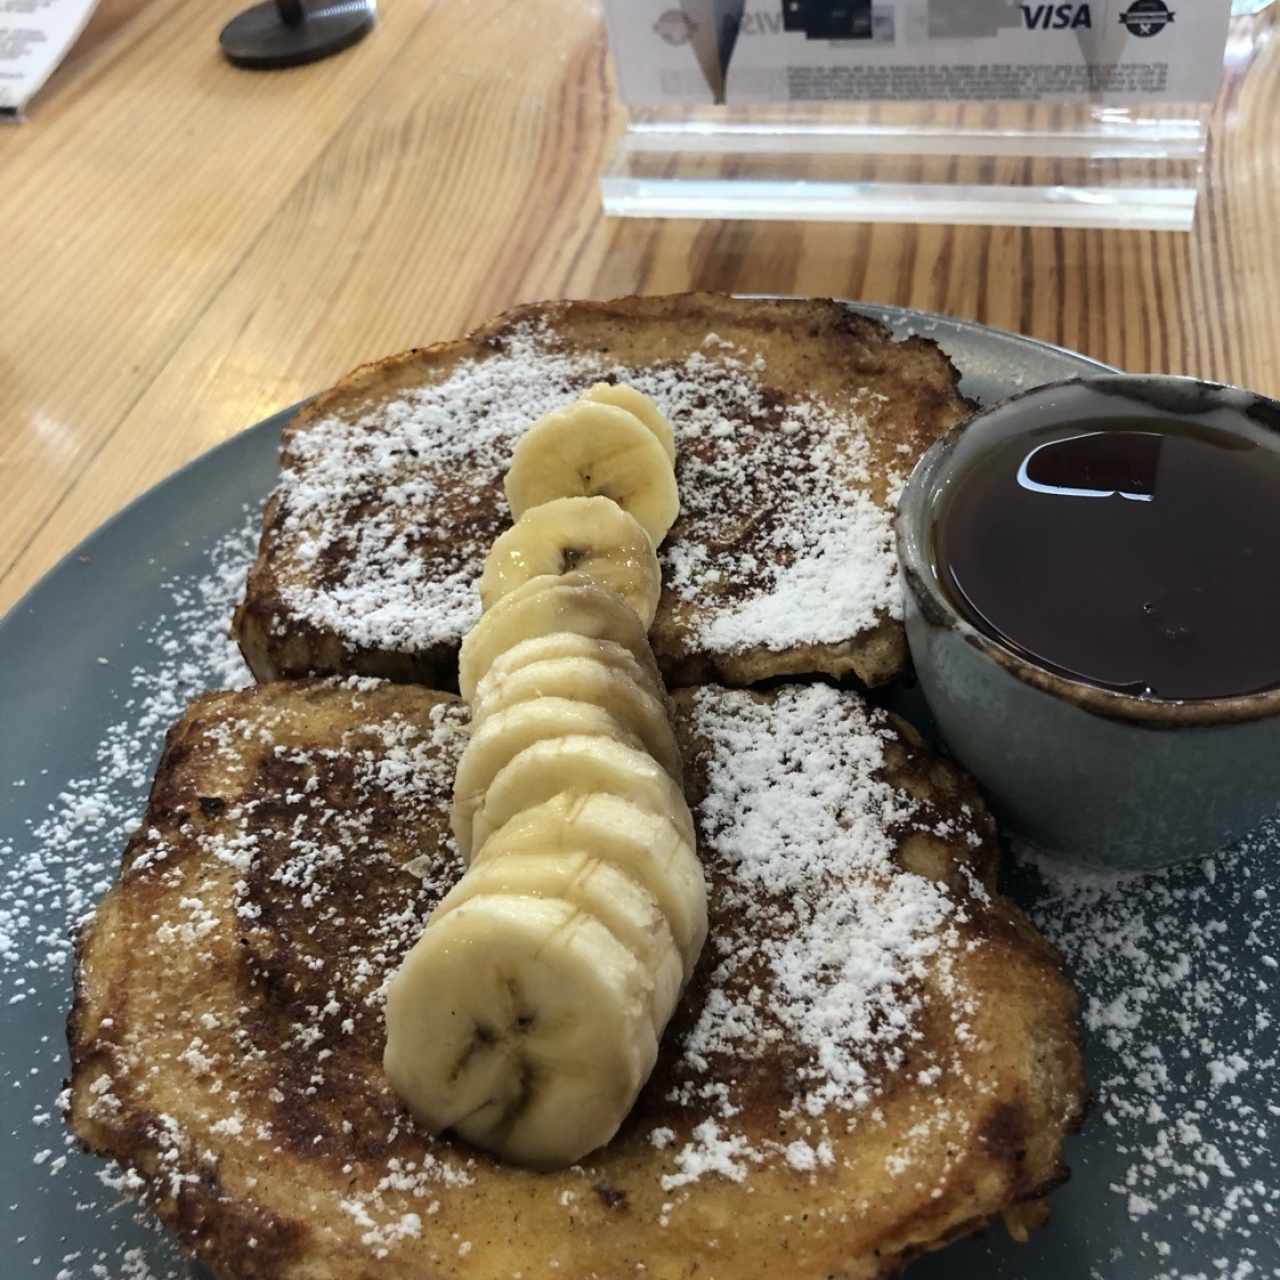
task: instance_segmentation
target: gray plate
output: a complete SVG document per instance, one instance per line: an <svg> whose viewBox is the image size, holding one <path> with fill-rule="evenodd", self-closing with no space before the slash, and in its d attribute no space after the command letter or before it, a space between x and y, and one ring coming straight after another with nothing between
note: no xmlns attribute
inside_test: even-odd
<svg viewBox="0 0 1280 1280"><path fill-rule="evenodd" d="M99 746L121 722L132 725L127 741L140 744L132 772L116 767L119 812L139 812L164 725L137 729L142 711L128 703L161 660L154 619L175 609L175 591L207 575L211 548L247 522L274 480L278 439L287 411L263 422L195 461L124 510L69 556L0 623L0 1170L0 1276L73 1280L106 1277L205 1275L183 1263L164 1237L138 1220L98 1178L102 1163L64 1146L61 1121L52 1106L66 1071L63 1024L69 998L68 966L48 956L66 930L66 898L98 873L70 865L65 851L44 868L34 861L42 822L62 821L77 803L62 795L68 780L100 774ZM1074 1180L1054 1198L1054 1221L1027 1246L1013 1246L999 1229L918 1263L913 1276L1078 1277L1235 1276L1238 1262L1251 1260L1257 1275L1280 1275L1271 1198L1254 1188L1222 1208L1235 1179L1280 1186L1266 1106L1280 1108L1273 1070L1247 1070L1275 1054L1275 1031L1266 1022L1263 952L1276 930L1256 893L1271 886L1275 840L1159 882L1148 918L1149 883L1071 889L1060 899L1036 871L1022 866L1010 873L1011 889L1064 948L1092 1013L1088 1044L1091 1078L1103 1096L1084 1135L1070 1143ZM963 391L986 403L1042 382L1104 368L1081 356L1013 335L937 317L867 306L901 333L914 332L940 341L964 374ZM1172 1121L1131 1115L1132 1079L1142 1068L1139 1037L1150 1039L1164 1067L1189 1077L1151 1096L1186 1107L1205 1141L1173 1146L1160 1137ZM1146 929L1159 967L1186 939L1195 972L1163 987L1148 964L1127 973L1123 961ZM119 824L78 814L87 867L112 868L119 854ZM1196 1113L1198 1071L1209 1060L1222 1064ZM1192 1175L1173 1170L1183 1158L1206 1169L1204 1186L1188 1197ZM209 681L207 670L178 678L180 695ZM1139 920L1137 941L1116 942L1130 916ZM895 701L918 719L922 711L908 690ZM1244 1115L1250 1130L1247 1153L1238 1132ZM1190 989L1208 976L1209 1000ZM1089 943L1091 919L1098 921L1099 944ZM1114 1003L1126 991L1141 1009ZM1217 1141L1219 1163L1201 1149ZM1188 1022L1187 1007L1206 1005Z"/></svg>

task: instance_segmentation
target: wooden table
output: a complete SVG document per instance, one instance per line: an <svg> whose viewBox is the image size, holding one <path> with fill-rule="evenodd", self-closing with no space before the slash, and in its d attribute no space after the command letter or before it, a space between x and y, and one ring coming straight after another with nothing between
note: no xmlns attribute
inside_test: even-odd
<svg viewBox="0 0 1280 1280"><path fill-rule="evenodd" d="M218 57L215 34L245 0L105 0L81 43L36 103L29 125L0 130L0 297L0 613L95 525L183 462L271 412L326 386L357 362L459 333L513 302L540 298L706 289L843 295L946 312L1049 339L1129 369L1196 373L1280 394L1280 54L1273 17L1244 47L1216 110L1204 199L1193 234L603 219L595 184L620 125L598 5L587 0L384 0L376 33L339 59L272 75L236 71Z"/></svg>

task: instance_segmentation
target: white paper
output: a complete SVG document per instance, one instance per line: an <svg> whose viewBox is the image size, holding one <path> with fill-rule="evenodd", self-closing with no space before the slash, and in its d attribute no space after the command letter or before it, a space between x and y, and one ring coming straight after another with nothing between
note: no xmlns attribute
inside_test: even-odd
<svg viewBox="0 0 1280 1280"><path fill-rule="evenodd" d="M1136 103L1191 103L1212 101L1221 78L1231 0L1051 0L874 0L870 6L817 0L746 0L731 41L726 40L722 15L711 18L712 3L675 5L669 0L608 0L610 34L624 99L632 106L719 101L732 104L819 101L958 101ZM705 41L718 37L724 88L710 72ZM859 38L830 38L830 31L844 22Z"/></svg>
<svg viewBox="0 0 1280 1280"><path fill-rule="evenodd" d="M20 113L61 61L84 27L98 0L0 0L0 110Z"/></svg>

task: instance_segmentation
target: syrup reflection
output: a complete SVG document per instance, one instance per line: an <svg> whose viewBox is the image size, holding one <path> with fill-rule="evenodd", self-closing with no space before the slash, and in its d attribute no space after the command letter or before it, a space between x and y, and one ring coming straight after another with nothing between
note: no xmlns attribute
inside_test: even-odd
<svg viewBox="0 0 1280 1280"><path fill-rule="evenodd" d="M1023 458L1016 475L1017 484L1032 492L1068 497L1105 498L1116 496L1133 501L1151 502L1154 498L1162 436L1155 433L1125 432L1090 432L1038 445Z"/></svg>

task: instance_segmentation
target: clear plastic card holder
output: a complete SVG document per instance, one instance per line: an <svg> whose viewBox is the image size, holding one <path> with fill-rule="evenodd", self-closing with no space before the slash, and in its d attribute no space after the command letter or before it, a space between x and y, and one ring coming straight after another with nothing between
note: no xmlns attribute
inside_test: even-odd
<svg viewBox="0 0 1280 1280"><path fill-rule="evenodd" d="M625 130L600 185L607 214L644 217L966 223L1187 230L1193 225L1211 101L1222 73L1230 0L1115 0L1083 7L1096 26L1094 44L1060 41L1043 65L1017 61L1031 30L1019 30L1007 59L982 63L983 41L944 39L897 51L899 66L877 63L891 13L901 34L916 8L916 31L938 14L938 0L905 0L873 7L879 39L812 39L792 32L766 32L752 45L752 23L769 15L767 1L682 7L620 0L609 11L611 41L628 118ZM1182 51L1185 67L1168 69L1178 52L1171 33L1178 22L1203 21L1210 9L1215 40ZM922 91L953 99L957 85L989 93L991 101L901 100L906 92ZM713 9L721 24L718 41L697 49L698 20ZM988 0L1024 23L1038 17L1042 7ZM1126 40L1127 26L1155 12L1157 34ZM781 0L781 8L850 12L858 7ZM663 48L646 47L649 26ZM794 101L799 93L826 96L826 100ZM972 13L982 0L955 0ZM1079 12L1080 6L1053 6L1048 12ZM837 100L847 90L865 100Z"/></svg>

